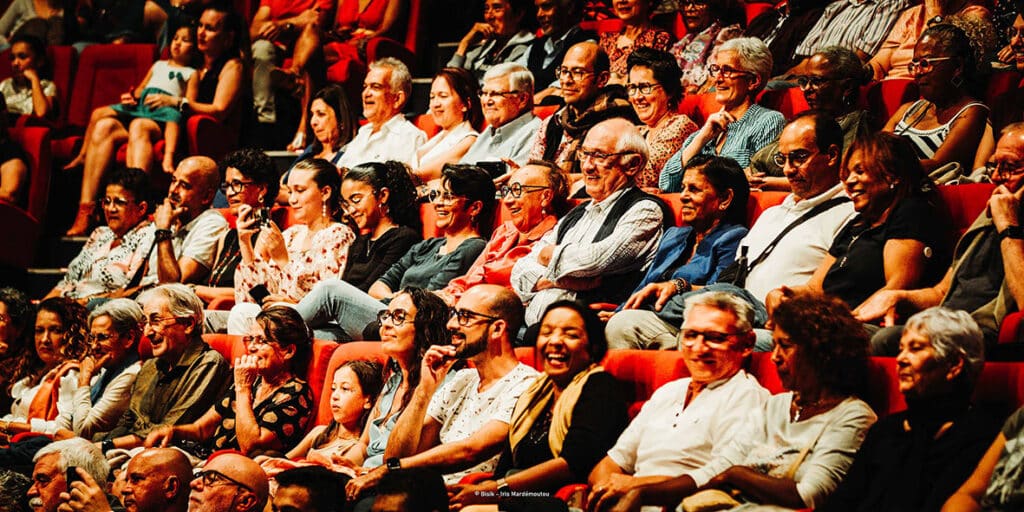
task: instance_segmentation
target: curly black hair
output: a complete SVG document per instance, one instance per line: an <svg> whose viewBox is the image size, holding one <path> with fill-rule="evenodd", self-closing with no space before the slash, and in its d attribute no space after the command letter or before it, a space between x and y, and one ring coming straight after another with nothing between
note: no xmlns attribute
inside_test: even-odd
<svg viewBox="0 0 1024 512"><path fill-rule="evenodd" d="M346 171L342 181L357 181L368 185L377 193L384 189L389 190L389 199L384 203L387 207L386 214L394 223L420 231L422 223L417 202L417 194L415 185L412 180L410 171L404 163L392 160L381 163L377 162L371 162L360 164Z"/></svg>

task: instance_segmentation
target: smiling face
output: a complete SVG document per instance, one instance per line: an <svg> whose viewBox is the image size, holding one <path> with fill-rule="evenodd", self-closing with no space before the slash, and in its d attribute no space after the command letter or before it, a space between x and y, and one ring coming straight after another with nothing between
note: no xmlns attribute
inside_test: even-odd
<svg viewBox="0 0 1024 512"><path fill-rule="evenodd" d="M815 54L809 59L806 75L812 78L827 80L818 87L807 87L802 90L804 97L811 109L819 109L834 113L843 112L846 108L843 102L844 92L840 80L837 80L832 64L822 54Z"/></svg>
<svg viewBox="0 0 1024 512"><path fill-rule="evenodd" d="M592 101L597 94L600 88L606 80L604 73L600 76L594 73L594 66L596 55L599 50L598 46L592 43L581 43L571 47L564 56L561 66L572 71L581 71L585 74L577 81L572 72L563 74L559 77L562 96L566 104L576 107L580 110L585 109Z"/></svg>
<svg viewBox="0 0 1024 512"><path fill-rule="evenodd" d="M959 75L958 66L959 59L933 61L937 58L951 57L946 50L940 47L937 40L929 35L926 35L920 39L915 47L913 58L915 62L919 60L927 60L931 62L931 70L926 72L920 68L916 68L911 74L919 88L921 97L932 102L950 93L952 81Z"/></svg>
<svg viewBox="0 0 1024 512"><path fill-rule="evenodd" d="M113 324L109 316L103 315L94 318L90 326L91 354L97 361L107 355L108 359L105 366L112 367L117 365L134 345L134 341L130 335L121 335L113 328Z"/></svg>
<svg viewBox="0 0 1024 512"><path fill-rule="evenodd" d="M344 211L358 227L361 232L371 232L381 221L383 217L382 211L383 201L386 201L387 189L380 192L375 191L371 185L362 181L345 179L342 183L341 190L342 201L341 205Z"/></svg>
<svg viewBox="0 0 1024 512"><path fill-rule="evenodd" d="M741 369L744 358L751 352L751 348L740 348L736 336L736 318L732 313L704 305L695 305L687 310L682 328L680 348L683 353L686 365L693 380L700 383L709 383L730 377ZM726 336L725 341L718 343L708 341L708 337ZM686 335L687 331L700 335L689 341Z"/></svg>
<svg viewBox="0 0 1024 512"><path fill-rule="evenodd" d="M725 78L726 73L720 73L714 76L714 81L716 88L715 99L727 109L732 109L753 100L753 93L758 80L754 74L748 72L742 67L739 55L736 51L718 51L714 63L724 70L741 71L730 78Z"/></svg>
<svg viewBox="0 0 1024 512"><path fill-rule="evenodd" d="M841 177L846 191L852 201L854 208L857 212L871 216L888 208L891 201L892 193L890 186L892 178L881 175L879 171L864 158L863 152L856 148L849 154Z"/></svg>
<svg viewBox="0 0 1024 512"><path fill-rule="evenodd" d="M299 223L310 224L323 214L324 203L332 191L328 188L321 189L314 180L316 171L311 169L293 169L288 178L289 204L293 209L294 216Z"/></svg>
<svg viewBox="0 0 1024 512"><path fill-rule="evenodd" d="M309 123L315 137L321 144L328 148L333 148L340 137L340 128L338 124L337 113L323 99L317 98L311 102L310 109L310 118Z"/></svg>
<svg viewBox="0 0 1024 512"><path fill-rule="evenodd" d="M833 155L820 152L816 144L814 122L807 118L801 118L786 126L779 138L779 152L789 156L783 168L783 172L789 183L796 199L801 200L815 197L833 187L838 181L837 170L835 166L838 155L838 148ZM810 155L799 165L794 165L795 155Z"/></svg>
<svg viewBox="0 0 1024 512"><path fill-rule="evenodd" d="M29 506L36 512L55 512L62 503L59 496L63 492L68 492L64 473L60 469L59 465L60 453L51 453L39 458L34 467L32 475L32 484L27 493L29 500Z"/></svg>
<svg viewBox="0 0 1024 512"><path fill-rule="evenodd" d="M636 24L646 22L648 17L650 6L649 0L615 0L613 4L613 9L616 16L620 19L627 23Z"/></svg>
<svg viewBox="0 0 1024 512"><path fill-rule="evenodd" d="M263 206L260 200L266 193L266 186L254 183L251 179L244 176L241 171L233 167L227 167L225 174L225 182L229 184L236 183L243 184L239 191L235 191L234 187L230 186L224 192L229 206L232 212L237 215L238 207L244 204L254 208L259 208Z"/></svg>
<svg viewBox="0 0 1024 512"><path fill-rule="evenodd" d="M652 86L650 92L646 95L638 89L629 99L639 119L649 127L655 126L670 110L670 99L665 90L656 79L652 70L642 66L634 66L629 70L628 83L639 87Z"/></svg>
<svg viewBox="0 0 1024 512"><path fill-rule="evenodd" d="M692 0L684 4L683 13L683 21L686 27L687 33L698 33L709 27L712 21L710 11L707 0Z"/></svg>
<svg viewBox="0 0 1024 512"><path fill-rule="evenodd" d="M992 180L997 186L1002 185L1013 191L1019 190L1024 184L1024 130L1010 130L1002 136L999 140L991 161L999 165L999 172L992 174Z"/></svg>
<svg viewBox="0 0 1024 512"><path fill-rule="evenodd" d="M372 407L372 402L363 392L356 374L352 369L346 366L342 366L335 372L331 387L330 405L333 419L340 424L348 426L358 424L364 413Z"/></svg>
<svg viewBox="0 0 1024 512"><path fill-rule="evenodd" d="M570 25L571 21L569 18L568 8L563 6L563 2L559 0L535 0L534 4L536 8L536 19L542 35L546 35L559 34Z"/></svg>
<svg viewBox="0 0 1024 512"><path fill-rule="evenodd" d="M953 385L952 381L960 374L962 366L950 367L940 362L938 354L927 336L915 329L906 328L903 333L900 342L900 351L896 359L897 364L899 391L907 397L920 399L944 394L952 390Z"/></svg>
<svg viewBox="0 0 1024 512"><path fill-rule="evenodd" d="M192 328L189 319L178 319L173 317L168 307L167 300L163 297L155 297L144 305L143 310L144 315L148 321L143 332L150 340L153 356L174 363L188 344Z"/></svg>
<svg viewBox="0 0 1024 512"><path fill-rule="evenodd" d="M592 362L589 353L589 346L584 319L575 311L569 308L557 308L547 312L542 320L536 344L536 348L542 361L542 370L563 388L580 372L589 367Z"/></svg>
<svg viewBox="0 0 1024 512"><path fill-rule="evenodd" d="M622 159L632 155L614 155L606 158L592 157L581 157L581 169L584 175L584 183L587 194L596 201L600 202L615 192L631 184L631 177L639 170L635 167L627 169L622 163ZM622 123L602 123L597 125L588 132L580 151L612 154L618 152L618 138L617 127L621 127Z"/></svg>
<svg viewBox="0 0 1024 512"><path fill-rule="evenodd" d="M456 349L455 357L463 359L471 359L487 351L491 332L491 326L495 321L483 316L471 315L467 325L462 325L456 316L452 316L447 323L447 327L451 333L451 343ZM484 286L470 289L460 297L455 307L459 310L490 316L495 316L489 308L490 301Z"/></svg>
<svg viewBox="0 0 1024 512"><path fill-rule="evenodd" d="M397 360L406 361L412 360L416 354L416 336L415 319L417 311L410 295L406 293L399 293L388 305L388 310L393 315L400 310L404 312L404 321L399 325L395 325L394 320L385 320L380 323L381 350L387 355Z"/></svg>
<svg viewBox="0 0 1024 512"><path fill-rule="evenodd" d="M36 317L34 336L36 353L48 368L62 362L62 352L66 342L66 330L60 318L56 313L46 310L40 310Z"/></svg>
<svg viewBox="0 0 1024 512"><path fill-rule="evenodd" d="M429 99L430 113L435 123L443 129L449 129L462 122L465 118L469 109L468 105L456 94L444 76L436 76L432 83Z"/></svg>
<svg viewBox="0 0 1024 512"><path fill-rule="evenodd" d="M437 200L432 203L435 210L435 226L440 233L455 233L471 225L475 214L479 209L478 205L472 205L467 197L452 193L447 180L442 180L441 193Z"/></svg>
<svg viewBox="0 0 1024 512"><path fill-rule="evenodd" d="M260 375L277 375L289 370L291 361L295 351L295 347L291 345L285 346L271 339L268 330L262 323L266 322L252 321L250 325L247 337L250 341L245 344L247 353L256 357L256 366Z"/></svg>
<svg viewBox="0 0 1024 512"><path fill-rule="evenodd" d="M118 236L122 236L132 229L145 219L147 206L145 202L139 202L133 193L119 185L107 185L103 201L103 211L109 228Z"/></svg>
<svg viewBox="0 0 1024 512"><path fill-rule="evenodd" d="M485 79L481 91L481 100L483 115L488 125L492 127L500 127L518 117L524 110L526 103L526 95L521 92L516 92L511 89L509 75Z"/></svg>
<svg viewBox="0 0 1024 512"><path fill-rule="evenodd" d="M493 28L497 37L505 37L510 36L517 32L519 28L519 23L522 17L521 13L517 15L508 0L485 0L484 5L484 21Z"/></svg>
<svg viewBox="0 0 1024 512"><path fill-rule="evenodd" d="M1010 39L1010 44L1013 52L1014 63L1018 72L1024 72L1024 16L1017 15L1012 26L1014 32Z"/></svg>
<svg viewBox="0 0 1024 512"><path fill-rule="evenodd" d="M702 168L689 168L685 172L682 182L682 189L680 199L681 204L680 211L683 224L691 226L698 232L705 232L723 217L732 199L731 193L720 196L706 177Z"/></svg>
<svg viewBox="0 0 1024 512"><path fill-rule="evenodd" d="M545 215L545 208L550 205L553 192L550 188L539 189L534 187L550 187L547 178L547 171L544 167L527 165L514 173L509 180L508 185L513 188L517 183L523 188L519 198L510 192L502 200L516 229L522 233L527 233L542 221Z"/></svg>
<svg viewBox="0 0 1024 512"><path fill-rule="evenodd" d="M393 91L390 82L392 72L390 68L384 67L374 67L369 69L364 82L362 93L363 114L367 121L376 126L384 123L400 111L402 94L400 91Z"/></svg>

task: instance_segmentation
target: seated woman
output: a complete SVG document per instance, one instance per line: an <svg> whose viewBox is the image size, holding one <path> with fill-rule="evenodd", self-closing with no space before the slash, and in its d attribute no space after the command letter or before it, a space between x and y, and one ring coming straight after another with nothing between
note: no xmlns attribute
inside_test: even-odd
<svg viewBox="0 0 1024 512"><path fill-rule="evenodd" d="M642 47L648 47L663 51L668 49L674 37L667 32L657 27L651 22L652 0L620 0L613 3L614 15L623 21L623 27L618 31L601 33L599 45L609 58L610 64L610 73L609 84L624 84L627 79L627 58L636 49Z"/></svg>
<svg viewBox="0 0 1024 512"><path fill-rule="evenodd" d="M611 349L637 349L648 348L675 350L679 347L677 338L682 319L682 309L674 307L670 322L663 307L671 300L676 304L686 293L716 282L720 273L735 260L738 245L747 233L746 222L749 187L743 170L730 158L701 156L691 159L683 177L683 190L680 197L683 226L669 228L662 237L654 259L643 278L626 301L613 313L601 313L608 322L605 332Z"/></svg>
<svg viewBox="0 0 1024 512"><path fill-rule="evenodd" d="M975 157L986 130L989 112L988 107L976 100L971 91L977 87L975 83L978 65L972 45L966 34L954 25L944 23L930 26L922 35L914 49L914 59L907 65L920 91L921 99L902 105L887 123L884 130L908 138L912 143L925 171L930 172L947 164L957 163L966 175L974 168Z"/></svg>
<svg viewBox="0 0 1024 512"><path fill-rule="evenodd" d="M288 306L271 306L258 314L243 342L248 353L234 360L234 383L225 398L193 424L161 426L147 435L145 446L167 446L176 441L190 441L194 443L193 449L205 455L217 450L234 449L251 456L263 451L288 451L301 439L313 410L312 394L306 382L297 376L306 373L312 347L312 337L296 311Z"/></svg>
<svg viewBox="0 0 1024 512"><path fill-rule="evenodd" d="M330 162L320 159L308 159L295 166L289 177L289 201L296 223L282 233L274 222L248 205L240 205L237 226L241 259L235 274L236 305L232 308L228 321L228 334L244 334L248 329L247 325L260 309L260 304L285 303L296 304L318 283L328 278L340 278L345 270L348 249L355 237L349 227L335 220L340 210L340 178L336 168ZM257 241L253 239L257 232L261 233Z"/></svg>
<svg viewBox="0 0 1024 512"><path fill-rule="evenodd" d="M454 54L445 66L468 69L479 81L483 78L485 72L493 65L506 62L518 62L524 64L532 42L535 38L533 30L533 3L526 0L484 0L484 21L475 23L461 40Z"/></svg>
<svg viewBox="0 0 1024 512"><path fill-rule="evenodd" d="M353 461L361 458L365 447L360 444L360 439L370 412L383 384L380 365L368 361L355 360L346 362L337 368L332 379L330 399L332 418L328 425L317 425L283 458L260 456L255 458L270 478L285 470L306 465L319 465L354 478Z"/></svg>
<svg viewBox="0 0 1024 512"><path fill-rule="evenodd" d="M14 381L12 378L19 369L27 352L31 350L33 329L31 327L34 321L35 309L28 297L22 292L14 288L4 287L0 289L0 410L9 410L11 402L11 387Z"/></svg>
<svg viewBox="0 0 1024 512"><path fill-rule="evenodd" d="M22 115L30 115L42 118L52 118L57 110L56 98L57 90L55 85L48 77L50 72L45 43L36 37L27 35L19 35L11 39L11 68L12 76L0 82L0 93L5 99L7 112Z"/></svg>
<svg viewBox="0 0 1024 512"><path fill-rule="evenodd" d="M147 218L149 204L146 198L150 189L149 177L143 170L132 168L120 168L111 173L105 187L105 194L101 202L107 225L95 228L81 251L71 262L63 278L45 298L64 297L75 300L85 305L90 299L119 296L129 288L137 285L154 244L155 227Z"/></svg>
<svg viewBox="0 0 1024 512"><path fill-rule="evenodd" d="M811 294L802 294L777 308L772 315L775 347L771 355L785 392L771 396L762 408L750 412L746 430L703 467L676 478L632 490L623 497L619 509L639 510L639 505L675 506L682 500L703 490L717 489L736 495L731 505L757 504L796 509L820 506L837 486L853 461L853 456L876 417L869 405L857 397L866 393L868 373L868 340L863 327L852 316L848 307L836 298ZM682 343L710 343L705 335L698 334L692 338L684 333Z"/></svg>
<svg viewBox="0 0 1024 512"><path fill-rule="evenodd" d="M461 506L484 503L497 504L502 492L555 492L564 485L586 481L587 475L613 445L628 423L627 407L618 382L600 366L607 350L602 323L588 306L572 301L558 301L549 306L542 317L534 355L543 372L520 396L511 417L508 440L494 473L495 478L477 484L453 486L451 504Z"/></svg>
<svg viewBox="0 0 1024 512"><path fill-rule="evenodd" d="M363 339L365 329L386 306L385 301L394 297L398 290L412 286L433 290L442 289L453 278L463 274L482 251L487 242L480 236L493 226L495 188L492 180L486 172L474 166L447 164L443 172L442 191L433 190L430 195L436 212L436 226L441 236L419 242L394 264L365 292L342 280L328 280L317 286L300 301L296 307L311 328L318 329L333 323L340 329L344 339ZM372 338L376 333L367 332Z"/></svg>
<svg viewBox="0 0 1024 512"><path fill-rule="evenodd" d="M742 37L729 40L721 45L715 59L715 63L708 68L716 86L715 100L723 105L721 110L710 115L702 127L684 141L683 147L668 160L659 178L659 189L668 192L679 192L684 163L699 154L710 154L734 158L741 167L748 167L751 155L778 137L784 127L785 121L781 113L760 106L755 103L756 96L763 89L769 78L772 67L772 57L766 45L757 38Z"/></svg>
<svg viewBox="0 0 1024 512"><path fill-rule="evenodd" d="M769 292L765 301L769 312L799 288L838 296L855 310L878 291L889 289L909 289L933 283L940 278L949 257L942 212L937 190L924 173L910 143L905 138L881 132L857 139L849 150L840 172L840 177L857 213L838 233L829 251L806 285L792 288L782 287Z"/></svg>
<svg viewBox="0 0 1024 512"><path fill-rule="evenodd" d="M471 73L461 68L447 67L440 70L435 76L431 85L429 111L433 121L441 130L416 151L416 162L413 172L421 184L440 179L443 166L450 163L457 163L477 139L479 134L475 127L483 127L483 116L477 80Z"/></svg>
<svg viewBox="0 0 1024 512"><path fill-rule="evenodd" d="M686 30L682 38L671 46L670 50L682 71L682 89L686 95L705 93L711 86L710 75L706 67L722 43L730 39L742 36L744 30L741 24L743 12L736 3L730 0L715 2L704 0L693 0L686 2L680 2L682 18Z"/></svg>
<svg viewBox="0 0 1024 512"><path fill-rule="evenodd" d="M0 202L6 202L20 206L25 206L24 195L28 185L29 175L28 158L23 149L11 138L8 128L8 116L3 114L0 118ZM4 98L0 95L0 114L6 111L6 104Z"/></svg>
<svg viewBox="0 0 1024 512"><path fill-rule="evenodd" d="M358 127L358 120L355 109L350 106L344 91L340 86L333 84L320 89L313 97L308 108L308 128L301 126L303 138L298 142L304 142L307 138L311 141L298 156L292 166L308 158L318 158L327 160L336 165L343 153L342 149L354 136ZM288 172L281 176L282 186L287 182ZM281 202L286 204L287 198L283 193Z"/></svg>
<svg viewBox="0 0 1024 512"><path fill-rule="evenodd" d="M907 322L897 360L899 389L907 402L907 410L883 418L870 429L844 480L825 503L817 507L817 511L869 511L938 510L965 480L985 452L999 428L985 413L971 405L971 397L984 363L984 345L982 331L967 312L935 307L913 315Z"/></svg>
<svg viewBox="0 0 1024 512"><path fill-rule="evenodd" d="M626 88L629 100L643 125L640 129L648 144L649 157L646 166L635 178L636 185L651 193L657 193L660 173L668 159L681 148L684 140L698 128L687 115L676 113L683 92L680 83L681 73L672 56L666 52L644 47L636 49L627 59L628 77Z"/></svg>

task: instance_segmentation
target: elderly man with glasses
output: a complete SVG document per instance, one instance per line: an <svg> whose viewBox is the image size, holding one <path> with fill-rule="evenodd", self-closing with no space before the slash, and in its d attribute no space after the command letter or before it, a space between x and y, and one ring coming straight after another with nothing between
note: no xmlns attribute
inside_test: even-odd
<svg viewBox="0 0 1024 512"><path fill-rule="evenodd" d="M191 482L191 493L189 499L189 512L259 512L264 510L269 494L268 478L257 463L245 456L235 453L223 453L212 457Z"/></svg>
<svg viewBox="0 0 1024 512"><path fill-rule="evenodd" d="M986 352L991 354L996 344L1001 323L1007 314L1019 310L1024 301L1024 249L1024 229L1021 225L1024 190L1024 122L1008 125L1003 131L991 160L986 166L990 170L992 181L997 185L988 202L988 206L957 243L952 265L940 282L932 287L913 290L884 290L877 293L853 312L863 322L881 321L887 327L872 336L872 350L877 355L897 355L902 326L894 326L898 308L905 306L915 311L938 305L969 312L985 334Z"/></svg>
<svg viewBox="0 0 1024 512"><path fill-rule="evenodd" d="M480 96L483 113L487 125L459 163L476 164L480 162L503 162L510 161L520 166L527 162L532 142L541 122L532 112L533 105L534 83L533 76L527 68L521 65L512 63L503 63L491 67L484 75Z"/></svg>
<svg viewBox="0 0 1024 512"><path fill-rule="evenodd" d="M453 484L468 473L492 471L496 466L499 453L507 441L512 412L519 396L538 374L536 370L519 362L512 347L512 340L522 324L523 310L521 302L512 291L495 285L483 284L470 289L458 300L448 323L452 345L433 345L423 357L419 383L390 435L385 456L385 464L349 482L347 488L348 499L355 499L366 490L374 486L389 472L407 468L429 467L443 471L446 484ZM458 361L472 362L472 367L447 374Z"/></svg>

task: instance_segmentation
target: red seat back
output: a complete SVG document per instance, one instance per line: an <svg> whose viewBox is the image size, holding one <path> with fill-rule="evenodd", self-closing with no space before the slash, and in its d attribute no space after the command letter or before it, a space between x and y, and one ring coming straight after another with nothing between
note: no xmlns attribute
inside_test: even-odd
<svg viewBox="0 0 1024 512"><path fill-rule="evenodd" d="M45 127L28 126L9 129L10 136L25 152L28 158L29 178L27 197L27 210L39 223L44 221L49 191L51 164L50 139L50 129Z"/></svg>
<svg viewBox="0 0 1024 512"><path fill-rule="evenodd" d="M74 82L74 94L71 99L67 118L68 124L81 127L87 126L93 109L118 102L121 94L138 85L153 63L156 55L156 44L99 44L89 46L82 52Z"/></svg>
<svg viewBox="0 0 1024 512"><path fill-rule="evenodd" d="M356 360L368 360L384 364L387 358L380 348L380 342L349 342L338 345L332 354L326 366L322 382L323 386L320 397L315 424L320 425L327 424L333 419L330 405L331 385L335 371L346 362Z"/></svg>
<svg viewBox="0 0 1024 512"><path fill-rule="evenodd" d="M441 131L443 129L434 122L433 116L428 113L417 115L413 123L420 129L425 132L428 138L432 137Z"/></svg>
<svg viewBox="0 0 1024 512"><path fill-rule="evenodd" d="M875 116L875 120L883 126L895 113L902 104L918 99L919 95L918 87L914 79L904 78L892 78L871 83L863 89L860 103L863 108Z"/></svg>
<svg viewBox="0 0 1024 512"><path fill-rule="evenodd" d="M953 241L958 240L973 223L985 208L995 186L989 183L938 186L938 190L952 222Z"/></svg>
<svg viewBox="0 0 1024 512"><path fill-rule="evenodd" d="M781 204L789 193L780 191L752 191L748 200L747 215L747 226L751 228L762 212L768 208Z"/></svg>
<svg viewBox="0 0 1024 512"><path fill-rule="evenodd" d="M809 106L801 89L797 87L790 87L790 88L774 90L765 90L760 93L758 99L758 104L766 108L778 111L788 120L792 119L798 114L809 109Z"/></svg>

